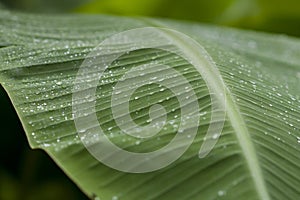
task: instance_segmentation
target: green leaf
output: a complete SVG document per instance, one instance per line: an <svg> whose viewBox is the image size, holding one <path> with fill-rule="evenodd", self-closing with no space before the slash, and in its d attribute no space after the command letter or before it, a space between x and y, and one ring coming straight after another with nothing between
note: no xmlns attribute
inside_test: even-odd
<svg viewBox="0 0 300 200"><path fill-rule="evenodd" d="M144 18L128 18L122 17L69 15L55 16L32 15L0 11L0 82L9 95L25 129L31 147L44 149L80 188L90 197L97 196L101 199L252 199L297 199L300 194L300 110L300 40L285 36L251 32L192 23ZM182 74L192 86L197 97L201 113L197 136L184 155L167 167L154 172L137 174L118 171L101 163L90 154L79 138L74 122L74 115L72 111L72 96L76 75L84 59L104 39L122 31L149 26L160 26L180 31L194 39L204 48L215 63L220 73L226 89L226 109L227 116L221 136L213 150L205 158L199 159L198 152L204 140L210 121L212 107L208 84L191 64L173 53L155 49L136 50L123 55L104 72L104 78L97 88L95 110L101 127L114 143L120 147L133 152L147 152L161 148L170 142L177 132L175 124L179 125L180 105L170 90L161 91L157 85L149 85L135 91L130 101L131 116L138 125L146 125L150 106L159 102L164 106L168 114L167 119L168 123L159 134L149 139L138 139L122 134L113 117L110 102L113 88L124 73L137 65L150 62L155 58L157 62L167 64ZM190 55L195 53L189 45L170 35L174 43L183 45L182 51ZM174 87L180 87L181 82L173 82ZM159 70L152 75L165 73ZM129 88L124 88L125 94ZM113 155L107 157L114 159ZM150 38L140 38L146 40Z"/></svg>

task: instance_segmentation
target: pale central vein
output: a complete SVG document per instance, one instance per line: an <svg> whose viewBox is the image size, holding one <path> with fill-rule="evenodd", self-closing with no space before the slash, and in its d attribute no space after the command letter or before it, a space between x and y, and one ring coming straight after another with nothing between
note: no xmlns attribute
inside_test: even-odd
<svg viewBox="0 0 300 200"><path fill-rule="evenodd" d="M200 55L198 48L193 45L190 45L176 36L171 34L167 36L171 37L173 42L184 52L188 55L193 62L199 63L202 68L201 71L205 74L206 83L211 85L214 89L216 93L222 93L222 89L225 88L225 94L226 102L225 104L226 112L230 120L232 126L236 134L236 136L243 154L253 181L256 190L260 199L265 200L270 200L270 199L265 183L256 153L255 149L253 144L245 122L239 110L238 106L235 102L233 96L220 75L215 73L216 70L211 67L215 67L204 55ZM203 73L201 74L203 77Z"/></svg>

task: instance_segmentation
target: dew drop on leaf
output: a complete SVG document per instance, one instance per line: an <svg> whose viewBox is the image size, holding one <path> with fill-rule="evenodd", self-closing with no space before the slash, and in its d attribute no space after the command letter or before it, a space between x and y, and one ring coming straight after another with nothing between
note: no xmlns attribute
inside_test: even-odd
<svg viewBox="0 0 300 200"><path fill-rule="evenodd" d="M224 196L225 195L225 191L221 190L218 191L218 196Z"/></svg>
<svg viewBox="0 0 300 200"><path fill-rule="evenodd" d="M217 139L218 138L218 134L214 134L212 137L212 139Z"/></svg>
<svg viewBox="0 0 300 200"><path fill-rule="evenodd" d="M118 200L118 197L117 196L113 196L112 199L113 200Z"/></svg>

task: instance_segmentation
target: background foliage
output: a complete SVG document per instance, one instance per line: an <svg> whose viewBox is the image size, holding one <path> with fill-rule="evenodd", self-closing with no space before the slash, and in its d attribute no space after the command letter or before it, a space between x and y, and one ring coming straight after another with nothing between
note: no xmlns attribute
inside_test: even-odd
<svg viewBox="0 0 300 200"><path fill-rule="evenodd" d="M1 0L7 7L19 10L31 12L44 13L78 12L81 13L105 13L119 15L137 15L163 17L213 23L220 25L232 26L236 27L274 32L283 33L296 36L300 36L300 2L297 0L215 0L208 1L202 0L143 0L144 1L136 0L50 0Z"/></svg>
<svg viewBox="0 0 300 200"><path fill-rule="evenodd" d="M135 15L162 17L203 22L226 26L230 26L281 33L300 37L300 2L296 0L221 0L203 1L188 0L184 1L174 0L67 0L1 0L0 5L12 9L21 11L41 13L104 13L109 14L137 16ZM0 158L1 162L0 169L0 199L6 200L21 199L86 199L86 198L45 153L37 150L34 151L30 150L21 125L2 87L0 90L0 105L1 109L0 116L1 123ZM42 173L45 169L48 173Z"/></svg>

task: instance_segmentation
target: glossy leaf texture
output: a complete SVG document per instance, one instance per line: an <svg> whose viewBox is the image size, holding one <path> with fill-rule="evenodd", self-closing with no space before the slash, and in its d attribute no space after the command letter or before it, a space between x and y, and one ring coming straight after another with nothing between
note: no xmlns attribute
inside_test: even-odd
<svg viewBox="0 0 300 200"><path fill-rule="evenodd" d="M89 196L104 199L206 199L298 199L300 194L300 59L300 40L292 37L218 27L194 23L161 19L116 17L103 15L58 15L52 16L24 14L1 10L0 15L0 82L10 97L26 132L31 147L44 149L76 184ZM154 85L136 90L135 95L140 98L133 98L131 104L134 111L131 116L137 124L144 124L149 119L147 107L158 102L167 109L169 123L159 134L149 139L140 140L121 134L111 114L110 101L112 89L126 69L131 68L140 63L150 62L154 58L159 62L167 64L175 68L187 78L193 87L201 110L197 135L193 143L182 157L167 167L154 172L137 174L121 172L107 167L93 157L86 149L79 138L74 123L74 116L72 112L72 93L76 75L81 64L90 51L107 37L122 31L149 26L156 26L174 29L188 35L204 47L215 62L228 91L227 118L220 138L213 150L205 158L199 159L198 152L210 122L211 110L210 96L205 82L190 64L172 53L148 49L134 51L120 57L104 75L104 80L96 90L97 101L95 108L101 127L115 144L129 151L138 152L145 152L158 149L167 144L176 132L176 124L180 123L176 117L179 113L179 104L170 91L160 92L160 88ZM174 83L174 87L179 87L180 83Z"/></svg>

